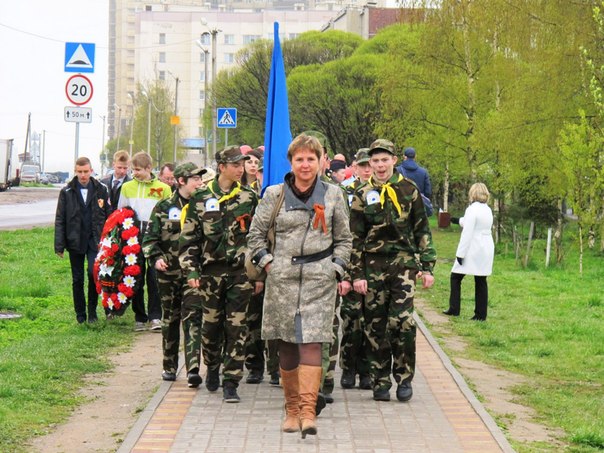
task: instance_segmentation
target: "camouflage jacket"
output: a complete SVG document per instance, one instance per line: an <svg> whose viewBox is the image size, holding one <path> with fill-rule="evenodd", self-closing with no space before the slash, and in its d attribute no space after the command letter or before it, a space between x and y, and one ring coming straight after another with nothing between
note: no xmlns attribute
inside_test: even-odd
<svg viewBox="0 0 604 453"><path fill-rule="evenodd" d="M254 212L258 203L258 197L253 190L238 183L234 184L229 193L224 193L219 189L218 176L207 185L207 187L197 190L191 198L182 229L179 245L179 261L186 279L199 278L202 269L207 270L215 265L230 271L243 268L244 262L247 236Z"/></svg>
<svg viewBox="0 0 604 453"><path fill-rule="evenodd" d="M395 173L385 185L380 185L373 177L366 183L360 185L354 192L351 206L350 223L353 240L353 250L351 258L351 273L353 280L365 279L364 261L367 254L382 255L391 262L410 268L431 272L436 259L436 252L433 246L430 228L419 191L413 182Z"/></svg>
<svg viewBox="0 0 604 453"><path fill-rule="evenodd" d="M182 274L179 261L179 240L181 229L180 225L181 213L188 201L181 197L177 190L170 198L163 200L156 204L153 210L142 242L144 255L148 261L150 266L155 266L156 261L162 258L168 266L168 270L164 274L174 276Z"/></svg>

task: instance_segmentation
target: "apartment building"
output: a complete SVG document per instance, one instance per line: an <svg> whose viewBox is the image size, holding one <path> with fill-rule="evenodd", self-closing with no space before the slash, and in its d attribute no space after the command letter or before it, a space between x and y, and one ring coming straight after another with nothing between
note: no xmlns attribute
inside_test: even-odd
<svg viewBox="0 0 604 453"><path fill-rule="evenodd" d="M291 39L306 31L323 29L338 12L346 6L362 4L367 0L325 0L298 0L204 2L189 0L157 0L153 2L134 0L110 0L109 47L108 134L111 138L126 130L134 108L132 95L136 90L137 83L163 78L169 84L174 82L174 93L178 79L178 115L180 119L180 139L202 137L199 120L205 104L205 58L212 58L210 33L215 32L216 42L215 68L216 73L233 65L237 51L257 39L263 38L272 39L273 24L276 20L280 25L280 36L282 40ZM210 85L212 80L211 68L207 73ZM196 43L201 39L201 47Z"/></svg>

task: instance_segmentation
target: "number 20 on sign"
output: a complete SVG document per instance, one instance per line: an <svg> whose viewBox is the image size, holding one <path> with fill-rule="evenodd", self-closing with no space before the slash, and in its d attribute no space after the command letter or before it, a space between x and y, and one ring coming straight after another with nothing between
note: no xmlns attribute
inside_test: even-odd
<svg viewBox="0 0 604 453"><path fill-rule="evenodd" d="M93 93L93 89L92 82L85 75L77 74L70 77L67 82L65 89L68 100L73 104L79 106L86 104L91 100Z"/></svg>

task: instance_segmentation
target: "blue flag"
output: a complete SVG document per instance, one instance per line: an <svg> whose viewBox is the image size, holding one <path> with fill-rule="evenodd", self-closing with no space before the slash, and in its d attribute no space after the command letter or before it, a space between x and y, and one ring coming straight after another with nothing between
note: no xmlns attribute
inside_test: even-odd
<svg viewBox="0 0 604 453"><path fill-rule="evenodd" d="M274 43L268 91L265 131L265 151L263 161L263 192L266 187L283 182L284 177L291 167L287 157L287 150L292 138L290 124L285 70L279 36L279 24L274 22Z"/></svg>

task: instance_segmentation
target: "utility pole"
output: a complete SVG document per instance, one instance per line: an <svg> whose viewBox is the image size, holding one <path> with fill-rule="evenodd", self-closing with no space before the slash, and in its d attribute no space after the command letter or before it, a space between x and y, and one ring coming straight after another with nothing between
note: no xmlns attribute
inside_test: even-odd
<svg viewBox="0 0 604 453"><path fill-rule="evenodd" d="M178 140L178 120L177 122L178 116L178 93L179 79L177 76L175 79L175 101L174 114L175 118L174 131L174 138L173 159L172 161L175 166L176 164L177 146Z"/></svg>

